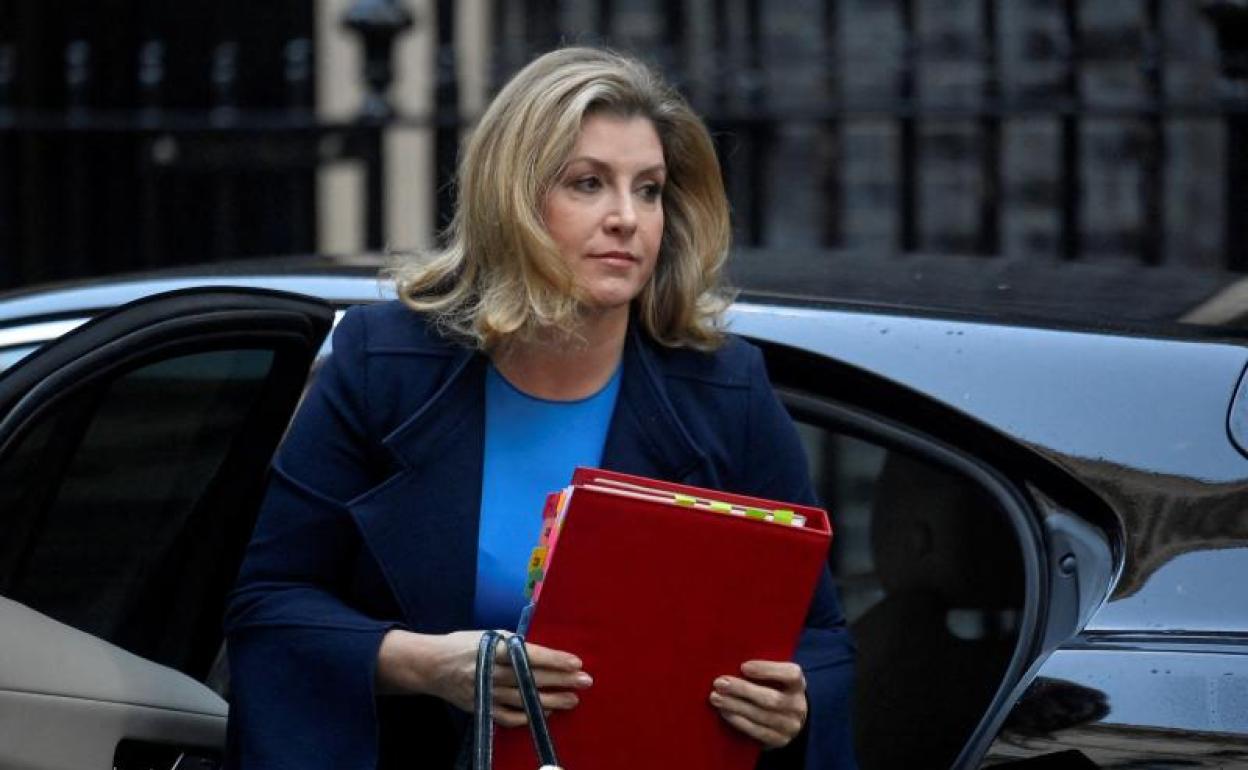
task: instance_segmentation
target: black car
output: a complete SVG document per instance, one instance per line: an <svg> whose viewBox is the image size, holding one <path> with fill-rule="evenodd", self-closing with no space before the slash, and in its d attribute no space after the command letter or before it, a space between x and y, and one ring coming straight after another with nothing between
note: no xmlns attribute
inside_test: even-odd
<svg viewBox="0 0 1248 770"><path fill-rule="evenodd" d="M763 346L773 381L806 440L811 470L836 528L830 560L859 651L853 728L863 768L1034 767L1248 767L1248 399L1241 391L1248 351L1234 332L1179 326L1032 323L985 307L979 315L811 297L807 285L745 293L731 311L732 329ZM253 522L267 464L342 308L391 296L375 269L316 260L134 278L23 292L0 299L0 699L0 766L40 768L214 767L221 756L228 697L219 618Z"/></svg>

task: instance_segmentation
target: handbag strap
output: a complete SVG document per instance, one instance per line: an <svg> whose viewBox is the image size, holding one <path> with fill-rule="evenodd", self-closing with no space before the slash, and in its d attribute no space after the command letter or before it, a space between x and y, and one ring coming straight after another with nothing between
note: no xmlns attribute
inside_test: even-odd
<svg viewBox="0 0 1248 770"><path fill-rule="evenodd" d="M501 636L497 631L490 630L483 633L479 643L476 663L474 697L474 730L472 767L476 770L491 770L492 766L493 731L492 699L494 658L494 651L497 643Z"/></svg>
<svg viewBox="0 0 1248 770"><path fill-rule="evenodd" d="M492 770L493 729L492 696L495 647L504 636L496 631L485 631L481 637L477 655L474 699L473 770ZM548 728L523 638L518 635L510 635L504 642L517 679L520 693L539 761L542 766L558 766L554 745Z"/></svg>
<svg viewBox="0 0 1248 770"><path fill-rule="evenodd" d="M527 717L537 756L542 766L555 766L559 765L534 678L523 637L517 634L507 637L506 642L508 651L517 679L521 697Z"/></svg>

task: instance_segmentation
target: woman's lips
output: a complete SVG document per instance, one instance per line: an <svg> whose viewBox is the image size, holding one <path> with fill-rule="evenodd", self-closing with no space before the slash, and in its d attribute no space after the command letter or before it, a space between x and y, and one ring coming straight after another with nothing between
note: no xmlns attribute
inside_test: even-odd
<svg viewBox="0 0 1248 770"><path fill-rule="evenodd" d="M619 251L610 251L608 252L595 253L588 256L592 259L612 262L625 263L633 263L641 261L636 256L629 252Z"/></svg>

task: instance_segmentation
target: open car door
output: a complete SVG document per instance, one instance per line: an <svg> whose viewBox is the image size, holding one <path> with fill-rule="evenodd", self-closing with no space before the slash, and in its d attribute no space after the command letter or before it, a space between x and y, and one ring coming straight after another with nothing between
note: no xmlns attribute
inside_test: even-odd
<svg viewBox="0 0 1248 770"><path fill-rule="evenodd" d="M154 296L108 312L35 353L0 377L0 715L0 766L19 768L208 768L218 766L223 752L227 709L220 663L222 607L250 534L268 463L301 394L313 361L333 322L332 306L300 295L245 289L203 289Z"/></svg>
<svg viewBox="0 0 1248 770"><path fill-rule="evenodd" d="M1110 527L1104 506L1059 470L987 427L943 408L924 395L872 374L805 351L771 345L764 348L777 393L792 415L805 445L818 493L833 517L836 534L830 562L857 650L852 725L857 756L861 769L976 767L1033 666L1053 645L1077 632L1108 587L1113 568Z"/></svg>
<svg viewBox="0 0 1248 770"><path fill-rule="evenodd" d="M756 307L738 303L733 329L762 343L773 383L798 424L817 487L836 529L830 561L858 653L852 726L861 770L893 768L1239 767L1248 758L1244 695L1248 672L1248 616L1240 577L1248 568L1244 518L1248 450L1233 440L1248 403L1241 401L1248 353L1240 340L1152 331L1029 326L990 318L956 318L795 302Z"/></svg>

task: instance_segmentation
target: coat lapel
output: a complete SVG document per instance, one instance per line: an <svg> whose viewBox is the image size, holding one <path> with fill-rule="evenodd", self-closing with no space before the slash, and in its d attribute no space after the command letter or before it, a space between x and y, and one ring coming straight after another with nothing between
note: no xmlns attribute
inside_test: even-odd
<svg viewBox="0 0 1248 770"><path fill-rule="evenodd" d="M427 633L442 633L471 627L475 587L479 529L480 484L484 447L484 381L486 362L482 356L465 350L454 358L446 378L432 398L383 442L403 466L399 474L348 504L364 538L385 576L411 629ZM632 323L625 347L621 387L604 447L602 466L627 473L711 487L718 483L708 458L698 449L679 420L662 381L661 363Z"/></svg>
<svg viewBox="0 0 1248 770"><path fill-rule="evenodd" d="M602 464L605 468L636 475L708 486L715 482L708 459L696 446L679 420L665 388L659 362L637 329L638 321L634 318L630 324L629 334L625 345L621 388L604 447Z"/></svg>
<svg viewBox="0 0 1248 770"><path fill-rule="evenodd" d="M449 375L432 398L383 442L403 466L400 473L349 505L365 539L385 575L411 629L428 633L442 633L470 627L475 589L481 471L484 442L484 411L483 407L485 359L466 350L453 360Z"/></svg>

